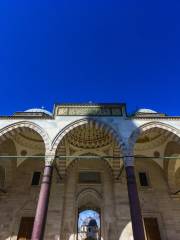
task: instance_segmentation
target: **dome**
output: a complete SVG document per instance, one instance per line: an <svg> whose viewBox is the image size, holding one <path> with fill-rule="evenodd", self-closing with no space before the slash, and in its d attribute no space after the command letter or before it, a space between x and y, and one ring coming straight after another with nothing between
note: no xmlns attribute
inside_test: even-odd
<svg viewBox="0 0 180 240"><path fill-rule="evenodd" d="M97 227L97 223L95 219L91 219L89 222L88 226L91 227Z"/></svg>
<svg viewBox="0 0 180 240"><path fill-rule="evenodd" d="M157 112L151 109L141 108L143 109L139 109L136 113L142 113L153 114L157 113Z"/></svg>
<svg viewBox="0 0 180 240"><path fill-rule="evenodd" d="M83 225L90 227L97 226L97 224L96 220L90 217L89 217L85 219L83 223Z"/></svg>
<svg viewBox="0 0 180 240"><path fill-rule="evenodd" d="M52 113L42 108L31 108L33 109L29 109L23 112L31 112L36 113L34 112L40 113L44 113L50 116L52 116Z"/></svg>

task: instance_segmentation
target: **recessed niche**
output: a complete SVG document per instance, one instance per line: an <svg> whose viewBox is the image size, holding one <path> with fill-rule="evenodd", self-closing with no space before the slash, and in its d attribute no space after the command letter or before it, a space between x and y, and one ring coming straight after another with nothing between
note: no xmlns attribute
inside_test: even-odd
<svg viewBox="0 0 180 240"><path fill-rule="evenodd" d="M21 156L26 156L27 155L27 151L26 150L22 150L21 152Z"/></svg>
<svg viewBox="0 0 180 240"><path fill-rule="evenodd" d="M157 151L154 152L154 157L158 158L159 156L160 158L160 153Z"/></svg>

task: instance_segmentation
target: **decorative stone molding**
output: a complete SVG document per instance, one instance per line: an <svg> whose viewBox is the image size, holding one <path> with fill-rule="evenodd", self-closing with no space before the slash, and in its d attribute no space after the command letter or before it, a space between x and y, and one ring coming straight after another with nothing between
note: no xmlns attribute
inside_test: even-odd
<svg viewBox="0 0 180 240"><path fill-rule="evenodd" d="M53 155L46 155L45 158L45 166L52 166L54 162L55 158Z"/></svg>
<svg viewBox="0 0 180 240"><path fill-rule="evenodd" d="M92 105L86 104L68 104L64 105L56 105L55 110L55 116L122 116L124 105L122 104L90 104Z"/></svg>
<svg viewBox="0 0 180 240"><path fill-rule="evenodd" d="M93 197L99 200L103 199L102 198L102 196L96 189L87 187L87 188L84 189L77 193L76 198L77 203L82 198L86 197L87 194L89 194L93 195Z"/></svg>
<svg viewBox="0 0 180 240"><path fill-rule="evenodd" d="M69 132L77 127L79 127L86 124L90 124L95 125L95 126L97 129L101 129L101 130L106 132L104 133L111 135L116 142L117 140L117 143L123 153L124 152L126 151L126 147L125 144L122 139L120 135L111 127L107 124L98 120L95 120L90 118L86 118L84 119L78 120L72 123L67 126L61 131L58 134L55 138L52 143L52 151L55 156L56 150L59 144L62 140L64 136L68 134Z"/></svg>
<svg viewBox="0 0 180 240"><path fill-rule="evenodd" d="M34 123L27 121L21 121L7 126L0 130L0 141L3 141L11 137L17 133L25 130L25 128L28 128L33 130L39 134L42 138L44 142L46 151L47 150L50 149L50 140L48 135L45 131L45 130L41 128L41 127Z"/></svg>
<svg viewBox="0 0 180 240"><path fill-rule="evenodd" d="M76 128L70 131L66 136L68 143L76 147L84 149L88 149L101 148L108 145L112 142L112 136L102 130L100 130L89 124L86 124L79 128Z"/></svg>

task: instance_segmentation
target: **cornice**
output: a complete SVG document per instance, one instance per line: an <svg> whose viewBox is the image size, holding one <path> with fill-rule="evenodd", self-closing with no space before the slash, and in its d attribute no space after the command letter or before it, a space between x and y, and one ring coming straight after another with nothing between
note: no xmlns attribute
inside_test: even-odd
<svg viewBox="0 0 180 240"><path fill-rule="evenodd" d="M75 106L81 107L86 106L90 106L88 107L95 106L124 106L127 104L123 103L119 103L115 102L117 103L57 103L53 106L57 107L55 106L60 106L64 107L63 106L67 107L70 106L70 107Z"/></svg>
<svg viewBox="0 0 180 240"><path fill-rule="evenodd" d="M163 119L168 120L180 120L180 116L170 116L156 117L145 117L141 116L143 117L127 117L127 120L155 120L159 119L162 120L160 119L165 120Z"/></svg>

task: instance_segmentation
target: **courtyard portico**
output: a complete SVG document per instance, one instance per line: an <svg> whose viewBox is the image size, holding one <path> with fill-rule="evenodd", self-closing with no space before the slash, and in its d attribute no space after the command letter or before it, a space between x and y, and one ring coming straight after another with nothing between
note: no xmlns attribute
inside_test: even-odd
<svg viewBox="0 0 180 240"><path fill-rule="evenodd" d="M90 237L97 240L131 240L144 240L179 239L178 231L179 227L177 223L180 215L180 199L179 195L180 185L180 166L179 155L180 119L176 117L169 117L154 111L143 109L131 116L127 116L124 104L100 104L74 105L69 104L65 105L56 105L52 114L42 109L31 110L24 112L18 112L11 117L0 117L0 178L1 182L0 205L2 216L0 223L1 228L0 239L39 239L84 240Z"/></svg>

